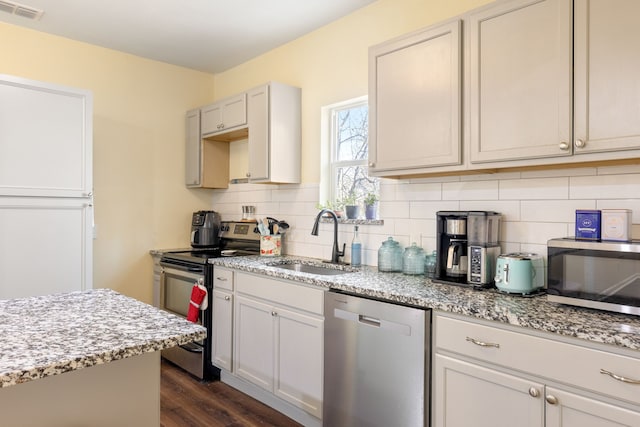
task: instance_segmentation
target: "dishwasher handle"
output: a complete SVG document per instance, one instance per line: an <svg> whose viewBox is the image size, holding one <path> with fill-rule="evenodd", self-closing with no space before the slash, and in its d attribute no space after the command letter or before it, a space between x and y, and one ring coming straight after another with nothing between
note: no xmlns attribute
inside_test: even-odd
<svg viewBox="0 0 640 427"><path fill-rule="evenodd" d="M381 320L370 316L359 314L358 317L358 321L365 324L376 327L381 327Z"/></svg>

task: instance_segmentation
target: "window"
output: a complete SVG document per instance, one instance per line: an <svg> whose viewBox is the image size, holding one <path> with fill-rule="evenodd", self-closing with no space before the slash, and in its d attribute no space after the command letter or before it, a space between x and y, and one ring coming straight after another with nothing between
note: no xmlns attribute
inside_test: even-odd
<svg viewBox="0 0 640 427"><path fill-rule="evenodd" d="M368 176L368 108L367 99L360 99L339 104L328 108L329 116L329 140L331 151L329 164L330 186L329 194L331 199L339 204L361 204L367 195L372 193L378 196L379 192L379 179Z"/></svg>

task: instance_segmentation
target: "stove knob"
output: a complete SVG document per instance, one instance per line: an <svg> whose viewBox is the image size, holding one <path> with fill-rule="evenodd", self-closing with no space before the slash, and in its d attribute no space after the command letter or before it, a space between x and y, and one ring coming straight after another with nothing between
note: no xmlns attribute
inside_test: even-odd
<svg viewBox="0 0 640 427"><path fill-rule="evenodd" d="M257 234L259 233L259 228L256 226L253 230L254 233Z"/></svg>

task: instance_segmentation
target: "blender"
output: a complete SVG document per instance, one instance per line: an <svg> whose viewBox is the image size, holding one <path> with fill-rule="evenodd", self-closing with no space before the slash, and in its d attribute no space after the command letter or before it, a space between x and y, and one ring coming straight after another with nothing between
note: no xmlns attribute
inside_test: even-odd
<svg viewBox="0 0 640 427"><path fill-rule="evenodd" d="M467 278L467 282L471 285L482 287L490 287L494 285L495 281L495 269L497 258L500 254L501 249L499 243L499 234L501 214L489 211L469 211L467 215L468 261Z"/></svg>

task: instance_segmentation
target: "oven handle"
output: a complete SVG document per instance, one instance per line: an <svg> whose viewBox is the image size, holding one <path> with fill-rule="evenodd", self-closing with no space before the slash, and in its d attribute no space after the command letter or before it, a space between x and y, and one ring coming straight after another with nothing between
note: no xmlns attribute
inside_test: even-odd
<svg viewBox="0 0 640 427"><path fill-rule="evenodd" d="M198 281L202 280L203 282L203 273L195 273L187 271L166 267L162 266L162 273L165 274L169 274L177 276L184 277Z"/></svg>
<svg viewBox="0 0 640 427"><path fill-rule="evenodd" d="M179 347L184 350L193 353L202 353L203 351L203 347L193 343L186 343L188 344L180 345Z"/></svg>

